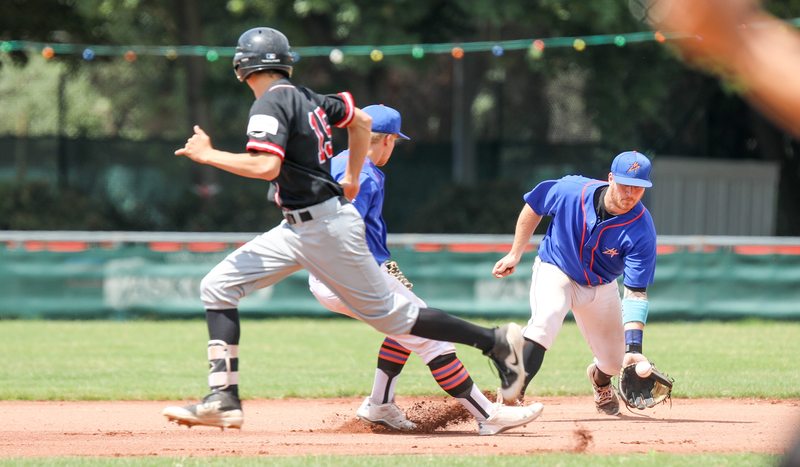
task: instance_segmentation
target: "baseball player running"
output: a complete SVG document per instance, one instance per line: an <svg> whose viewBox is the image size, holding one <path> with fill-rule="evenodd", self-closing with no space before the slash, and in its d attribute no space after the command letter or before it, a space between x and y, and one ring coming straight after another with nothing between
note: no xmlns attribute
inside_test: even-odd
<svg viewBox="0 0 800 467"><path fill-rule="evenodd" d="M650 179L651 163L644 155L634 151L620 153L613 161L607 182L574 175L542 182L524 196L525 204L518 218L513 244L508 254L494 265L493 276L502 278L512 274L542 217L551 216L551 223L540 245L532 271L530 294L531 317L523 333L525 339L524 356L526 375L523 393L542 365L545 351L552 346L568 311L572 310L577 324L594 356L594 362L588 366L587 373L593 387L596 407L599 412L611 415L619 414L619 401L611 385L611 376L619 373L621 366L647 360L642 354L643 331L648 314L647 287L653 282L656 260L656 232L649 212L640 201L646 188L652 186ZM624 276L624 297L621 302L617 280L620 275Z"/></svg>
<svg viewBox="0 0 800 467"><path fill-rule="evenodd" d="M370 253L364 237L364 223L357 210L348 200L355 197L359 189L359 176L370 141L371 117L356 107L351 94L321 95L290 82L293 60L288 40L280 31L261 26L244 32L239 39L232 62L236 77L250 87L256 99L251 108L247 130L246 152L236 154L215 149L208 135L198 125L183 148L176 150L174 154L242 176L271 181L274 201L282 210L284 221L231 253L208 273L201 282L201 298L205 308L209 335L208 348L210 393L200 402L183 407L167 407L161 413L179 424L240 428L243 422L243 412L238 390L240 322L237 306L241 298L254 290L272 285L304 267L335 293L356 317L387 335L413 335L426 338L467 344L482 350L498 368L504 397L518 397L524 381L521 353L523 344L520 328L512 323L493 329L478 326L435 309L419 306L388 287L383 274ZM330 175L330 160L332 156L331 125L347 129L350 156L343 176L338 183Z"/></svg>
<svg viewBox="0 0 800 467"><path fill-rule="evenodd" d="M413 430L416 426L395 403L394 390L399 376L412 350L418 354L428 366L434 378L443 390L460 402L476 418L480 435L493 435L531 421L541 413L543 404L537 403L527 407L511 407L489 401L474 383L467 370L457 356L453 343L426 339L409 335L395 335L385 339L381 345L371 395L366 397L356 413L362 420L387 426L399 430ZM367 245L389 288L423 309L428 305L411 291L411 285L402 274L394 261L389 261L390 255L386 241L387 229L382 215L385 176L379 168L387 164L392 155L396 139L410 139L401 132L401 115L395 109L382 105L370 105L362 110L372 118L372 130L369 149L360 176L360 190L353 203L364 220ZM322 305L332 311L355 317L339 298L312 274L309 278L310 290ZM344 176L349 156L348 151L344 151L331 160L332 175L338 180Z"/></svg>

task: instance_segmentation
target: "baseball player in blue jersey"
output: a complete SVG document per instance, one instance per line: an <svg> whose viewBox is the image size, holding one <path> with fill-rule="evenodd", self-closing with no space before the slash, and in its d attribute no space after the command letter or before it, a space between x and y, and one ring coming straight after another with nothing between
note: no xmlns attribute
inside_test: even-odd
<svg viewBox="0 0 800 467"><path fill-rule="evenodd" d="M542 404L536 403L526 407L512 407L490 402L473 381L457 355L453 344L409 335L394 335L386 338L380 346L371 396L366 397L356 413L360 419L400 430L413 430L415 425L395 403L394 389L398 378L411 352L417 353L423 360L442 389L461 403L476 418L480 435L493 435L532 421L542 412ZM401 132L401 116L395 109L382 105L370 105L362 110L372 118L372 131L369 150L360 175L360 190L353 203L364 220L367 244L375 261L380 267L388 287L420 307L427 307L426 303L411 291L411 286L390 256L387 244L387 229L382 215L385 176L379 168L387 164L392 155L396 139L410 139ZM332 311L355 317L339 298L311 273L309 277L309 288L321 304ZM344 151L331 160L331 173L337 181L344 176L349 158L349 151Z"/></svg>
<svg viewBox="0 0 800 467"><path fill-rule="evenodd" d="M650 213L640 201L646 188L650 187L651 162L643 154L633 151L620 153L613 161L607 182L579 176L570 176L542 182L524 196L525 204L518 218L513 244L508 254L495 264L492 275L501 279L513 273L534 231L544 216L551 216L551 223L540 245L533 268L530 295L531 317L524 329L525 388L539 371L546 351L552 346L568 311L572 310L577 324L594 355L594 360L586 370L593 387L595 403L599 412L611 415L619 414L619 401L611 385L611 379L623 366L647 360L642 354L643 331L648 313L647 288L653 281L656 262L656 232ZM617 279L623 275L624 294L621 301Z"/></svg>
<svg viewBox="0 0 800 467"><path fill-rule="evenodd" d="M481 349L498 368L504 397L518 397L524 382L524 368L521 357L523 342L520 327L512 323L494 329L478 326L435 309L420 306L388 287L383 273L371 254L364 237L364 221L350 200L359 192L359 177L370 143L371 117L356 106L350 93L323 95L292 83L293 57L287 38L275 29L262 27L249 30L240 35L233 59L234 72L240 81L246 83L255 95L248 122L245 153L232 153L214 149L209 136L198 125L183 147L174 154L242 176L271 181L272 200L282 211L284 221L231 253L203 278L200 291L208 325L209 393L201 402L183 407L167 407L161 413L179 424L240 428L243 422L242 404L239 395L239 349L240 327L238 304L243 297L255 290L275 284L292 273L305 268L341 299L353 315L387 335L410 335L465 344ZM330 160L333 156L331 125L347 129L350 155L341 180L334 180L330 172Z"/></svg>

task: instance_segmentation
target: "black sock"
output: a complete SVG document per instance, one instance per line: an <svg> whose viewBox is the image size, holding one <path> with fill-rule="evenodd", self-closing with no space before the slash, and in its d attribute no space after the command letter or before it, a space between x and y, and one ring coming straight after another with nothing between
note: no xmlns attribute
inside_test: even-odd
<svg viewBox="0 0 800 467"><path fill-rule="evenodd" d="M474 392L480 394L475 388L474 383L465 367L455 353L441 355L436 357L428 363L429 369L437 382L443 390L453 397L459 399L462 404L469 404L464 406L475 416L481 416L484 420L490 416L488 412L489 407L482 406L480 402L473 397ZM488 400L482 398L483 404L489 404Z"/></svg>
<svg viewBox="0 0 800 467"><path fill-rule="evenodd" d="M612 376L606 374L600 370L595 366L593 376L594 381L597 386L608 386L611 382Z"/></svg>
<svg viewBox="0 0 800 467"><path fill-rule="evenodd" d="M529 384L541 368L546 350L543 346L538 343L527 338L525 338L523 350L523 357L526 375L522 393L523 396Z"/></svg>
<svg viewBox="0 0 800 467"><path fill-rule="evenodd" d="M377 365L372 390L369 398L379 404L385 404L394 401L394 388L396 381L409 357L410 351L393 339L386 337L382 343L379 351Z"/></svg>
<svg viewBox="0 0 800 467"><path fill-rule="evenodd" d="M238 345L240 337L240 325L238 309L225 309L223 310L206 310L206 318L209 336L209 340L220 340L233 345Z"/></svg>
<svg viewBox="0 0 800 467"><path fill-rule="evenodd" d="M435 340L465 344L479 349L488 354L494 346L494 330L476 325L448 314L441 310L430 308L420 308L418 319L411 329L410 334L417 336Z"/></svg>

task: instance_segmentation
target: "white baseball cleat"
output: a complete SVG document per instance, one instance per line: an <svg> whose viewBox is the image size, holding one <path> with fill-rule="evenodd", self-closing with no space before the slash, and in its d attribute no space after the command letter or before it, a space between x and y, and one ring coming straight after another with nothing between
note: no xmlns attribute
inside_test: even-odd
<svg viewBox="0 0 800 467"><path fill-rule="evenodd" d="M162 410L162 414L170 421L189 427L197 425L225 428L241 428L243 421L243 412L241 408L241 403L238 397L226 391L217 391L205 396L200 403L188 405L183 407L169 406Z"/></svg>
<svg viewBox="0 0 800 467"><path fill-rule="evenodd" d="M535 403L527 406L507 406L500 403L493 404L494 412L488 419L478 422L479 429L478 430L479 435L493 435L501 433L515 427L524 425L534 420L540 416L543 410L543 404L539 403Z"/></svg>
<svg viewBox="0 0 800 467"><path fill-rule="evenodd" d="M370 398L366 397L356 412L358 418L367 422L375 424L379 424L400 431L410 431L416 429L416 424L407 419L405 414L393 401L385 404L375 404L371 403Z"/></svg>

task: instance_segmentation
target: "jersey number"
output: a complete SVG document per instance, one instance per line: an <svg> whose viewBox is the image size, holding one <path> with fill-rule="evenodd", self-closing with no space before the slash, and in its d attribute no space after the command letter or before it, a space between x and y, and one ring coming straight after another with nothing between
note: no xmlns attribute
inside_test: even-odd
<svg viewBox="0 0 800 467"><path fill-rule="evenodd" d="M318 159L320 164L324 163L333 156L333 148L331 140L332 136L331 128L327 120L327 116L323 110L318 106L313 112L309 112L308 115L309 122L318 139Z"/></svg>

